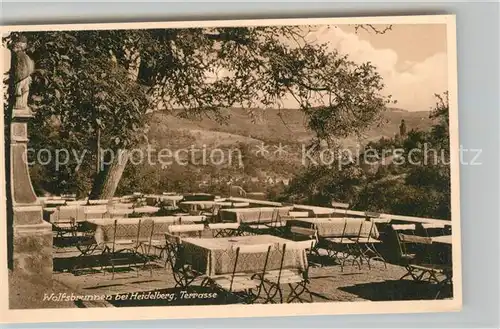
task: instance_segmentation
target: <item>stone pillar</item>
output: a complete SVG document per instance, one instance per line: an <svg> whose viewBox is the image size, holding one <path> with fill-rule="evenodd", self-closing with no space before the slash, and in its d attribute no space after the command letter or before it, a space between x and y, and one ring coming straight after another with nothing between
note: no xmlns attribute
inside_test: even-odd
<svg viewBox="0 0 500 329"><path fill-rule="evenodd" d="M10 223L12 227L10 237L9 259L14 273L24 275L33 275L51 278L53 269L52 250L52 235L51 224L43 220L42 208L36 196L30 179L27 158L28 133L27 128L29 119L33 116L28 105L29 88L31 81L31 75L34 70L34 63L25 52L27 44L26 38L20 37L12 43L11 52L11 63L9 81L9 105L10 133L9 139L10 157L8 165L10 170L10 179L7 184L10 188L10 194L8 198L7 211L11 218Z"/></svg>

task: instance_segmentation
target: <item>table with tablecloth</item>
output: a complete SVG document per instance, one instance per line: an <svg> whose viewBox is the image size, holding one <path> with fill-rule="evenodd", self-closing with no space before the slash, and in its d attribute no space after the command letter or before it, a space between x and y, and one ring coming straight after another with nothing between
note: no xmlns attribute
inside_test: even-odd
<svg viewBox="0 0 500 329"><path fill-rule="evenodd" d="M150 214L158 212L160 208L159 207L149 206L143 206L141 207L137 207L133 208L133 212L135 213L142 214Z"/></svg>
<svg viewBox="0 0 500 329"><path fill-rule="evenodd" d="M192 266L197 272L205 274L209 276L232 273L234 266L234 258L237 246L247 245L273 244L269 257L266 270L276 270L280 268L282 253L282 245L292 241L271 235L257 235L255 236L244 236L221 238L213 238L209 239L201 238L186 238L182 239L183 251L186 262ZM238 261L236 272L258 273L263 269L266 257L266 253L258 253L248 257L242 256L243 261ZM297 269L304 270L307 262L306 254L305 250L290 249L286 251L283 266L286 269Z"/></svg>
<svg viewBox="0 0 500 329"><path fill-rule="evenodd" d="M296 226L315 229L319 238L338 238L343 236L353 238L360 236L363 237L369 237L376 239L379 237L379 233L375 224L370 220L366 220L363 218L298 218L287 220L287 227Z"/></svg>
<svg viewBox="0 0 500 329"><path fill-rule="evenodd" d="M59 199L57 200L52 200L48 199L50 200L44 200L42 201L43 207L47 208L50 207L55 207L59 206L64 205L66 204L66 200Z"/></svg>
<svg viewBox="0 0 500 329"><path fill-rule="evenodd" d="M82 222L83 230L94 232L95 242L99 245L105 245L113 242L114 237L118 240L128 239L133 240L137 238L139 231L139 237L144 240L147 240L151 235L151 227L148 220L152 220L153 224L153 239L164 239L164 234L168 232L168 227L171 225L175 225L180 223L185 224L193 224L194 222L190 220L193 217L197 218L200 216L186 216L181 217L177 216L166 216L162 217L131 218L113 219L109 218L89 220ZM116 237L115 234L115 220L117 224L116 227Z"/></svg>
<svg viewBox="0 0 500 329"><path fill-rule="evenodd" d="M184 197L181 195L147 195L145 196L147 205L151 206L155 206L159 203L169 203L173 206L175 207L176 206L176 202L181 201Z"/></svg>
<svg viewBox="0 0 500 329"><path fill-rule="evenodd" d="M219 211L220 219L223 222L255 223L267 223L271 222L276 219L276 211L280 217L286 217L292 208L293 207L259 207L257 208L226 209L222 209Z"/></svg>
<svg viewBox="0 0 500 329"><path fill-rule="evenodd" d="M211 209L215 206L218 206L222 208L241 208L248 207L250 204L247 202L242 202L220 201L210 201L184 201L179 204L180 208L185 211L192 211L207 210Z"/></svg>

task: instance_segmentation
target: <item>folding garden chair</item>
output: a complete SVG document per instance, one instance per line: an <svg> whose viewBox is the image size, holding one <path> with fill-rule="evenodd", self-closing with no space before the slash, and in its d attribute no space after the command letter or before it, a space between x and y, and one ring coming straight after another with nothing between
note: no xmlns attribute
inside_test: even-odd
<svg viewBox="0 0 500 329"><path fill-rule="evenodd" d="M140 246L140 241L141 219L136 223L130 223L122 224L115 220L114 223L112 241L107 243L104 252L112 268L112 279L114 278L115 268L121 266L127 266L129 267L133 265L137 272L137 277L139 274L137 264L140 263L145 264L147 261L142 254L138 253L138 250Z"/></svg>
<svg viewBox="0 0 500 329"><path fill-rule="evenodd" d="M342 233L338 236L320 238L319 243L327 252L328 256L332 258L341 265L341 271L343 271L346 262L350 260L352 265L357 264L360 271L361 269L361 256L357 244L362 228L364 219L352 218L339 218L339 221L343 221L343 228ZM348 225L348 221L351 221L352 225ZM357 225L359 221L359 226Z"/></svg>
<svg viewBox="0 0 500 329"><path fill-rule="evenodd" d="M265 224L271 231L274 235L280 236L284 236L286 226L286 222L280 214L278 208L275 208L273 212L272 217L270 222Z"/></svg>
<svg viewBox="0 0 500 329"><path fill-rule="evenodd" d="M422 222L421 227L425 236L430 237L438 236L447 235L446 232L445 225L443 224L427 223L423 223Z"/></svg>
<svg viewBox="0 0 500 329"><path fill-rule="evenodd" d="M169 235L176 236L179 238L191 237L200 238L205 228L203 224L176 224L168 226L168 231ZM173 259L166 257L164 266L166 267L168 262L169 262ZM165 249L168 257L168 249L167 251L168 244L165 245Z"/></svg>
<svg viewBox="0 0 500 329"><path fill-rule="evenodd" d="M224 291L237 297L241 302L249 304L254 302L260 295L261 290L267 267L272 244L261 244L257 245L242 245L227 250L223 253L218 254L222 257L225 253L229 257L232 264L234 264L231 273L211 276L207 276L202 282L202 286ZM242 264L246 265L251 264L259 265L259 263L263 263L262 269L253 271L241 270L238 265Z"/></svg>
<svg viewBox="0 0 500 329"><path fill-rule="evenodd" d="M266 225L269 223L262 219L262 211L259 211L259 215L256 223L241 223L241 227L243 232L251 235L256 235L267 234L272 230L270 226ZM274 217L274 211L272 216Z"/></svg>
<svg viewBox="0 0 500 329"><path fill-rule="evenodd" d="M77 206L58 206L56 211L52 214L51 219L52 228L56 235L56 238L62 238L68 234L74 238L77 234L77 221L76 223L78 208Z"/></svg>
<svg viewBox="0 0 500 329"><path fill-rule="evenodd" d="M289 237L294 241L311 241L311 240L315 241L314 245L309 251L310 255L314 254L319 260L320 256L318 247L318 243L319 239L317 234L317 230L311 228L307 228L296 226L291 226L289 230L291 236ZM322 266L323 264L314 263L315 266ZM309 257L307 261L312 261Z"/></svg>
<svg viewBox="0 0 500 329"><path fill-rule="evenodd" d="M398 233L398 239L400 242L406 261L405 266L407 273L400 278L401 280L410 275L415 281L424 281L437 283L439 287L436 299L445 285L452 283L452 269L451 264L441 264L435 261L432 257L431 244L432 246L432 239L428 237L423 237Z"/></svg>
<svg viewBox="0 0 500 329"><path fill-rule="evenodd" d="M168 228L169 233L182 237L201 237L202 233L204 229L205 228L203 224L186 224L182 225L170 225Z"/></svg>
<svg viewBox="0 0 500 329"><path fill-rule="evenodd" d="M212 224L208 224L208 226L211 231L214 238L221 237L226 237L237 236L241 235L240 227L240 223L210 223Z"/></svg>
<svg viewBox="0 0 500 329"><path fill-rule="evenodd" d="M150 271L150 275L152 275L152 267L150 263L152 259L150 255L151 248L154 246L159 245L160 241L153 240L155 225L154 220L150 218L140 219L140 224L138 236L137 241L139 245L138 246L135 252L144 260L143 268L149 267Z"/></svg>
<svg viewBox="0 0 500 329"><path fill-rule="evenodd" d="M214 205L211 210L212 211L207 212L207 211L201 213L201 215L205 216L207 220L207 223L214 223L218 222L219 211L221 208L222 207L218 204L214 204Z"/></svg>
<svg viewBox="0 0 500 329"><path fill-rule="evenodd" d="M357 248L357 254L359 258L361 263L365 259L367 263L370 270L371 268L370 260L378 260L383 262L385 268L387 269L387 265L385 259L376 248L376 245L379 245L383 242L375 237L374 237L376 229L375 222L371 218L367 218L360 228L360 232L358 236L352 240L356 241L355 248ZM367 234L363 229L366 224L370 227Z"/></svg>
<svg viewBox="0 0 500 329"><path fill-rule="evenodd" d="M168 227L173 224L171 223L158 221L158 222L153 221L151 235L147 241L142 241L141 245L143 253L144 253L150 257L157 258L161 258L165 249L165 238L164 234L168 231Z"/></svg>
<svg viewBox="0 0 500 329"><path fill-rule="evenodd" d="M200 276L200 273L194 271L190 265L186 263L184 255L182 242L180 236L167 233L165 235L165 240L166 246L165 246L167 262L170 266L175 283L175 288L180 288L185 289L190 286L193 281Z"/></svg>
<svg viewBox="0 0 500 329"><path fill-rule="evenodd" d="M317 241L315 240L305 240L299 241L288 242L283 245L280 266L279 270L270 271L266 272L265 281L277 287L280 303L283 303L281 285L288 284L290 291L286 300L287 304L296 301L301 303L306 302L312 302L312 294L307 286L310 282L309 277L309 266L307 254L308 249L310 253L315 248ZM305 270L295 269L287 269L283 268L285 256L287 252L300 252L304 251ZM268 296L271 298L274 296Z"/></svg>

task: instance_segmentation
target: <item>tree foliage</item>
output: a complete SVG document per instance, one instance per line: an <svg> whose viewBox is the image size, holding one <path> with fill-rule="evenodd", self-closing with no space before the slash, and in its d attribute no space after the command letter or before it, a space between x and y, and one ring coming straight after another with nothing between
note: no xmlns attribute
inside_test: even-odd
<svg viewBox="0 0 500 329"><path fill-rule="evenodd" d="M449 116L448 93L436 96L436 105L430 113L430 117L435 120L435 124L427 131L417 130L411 130L404 139L383 138L377 142L367 144L366 149L375 150L377 154L397 149L402 150L401 155L406 161L397 163L393 162L389 165L379 165L377 171L373 173L361 169L361 163L365 160L358 158L348 165L338 166L337 162L330 166L313 166L305 170L293 180L291 185L284 194L287 198L312 204L329 206L331 201L347 202L355 209L406 215L450 219L451 215L451 202L449 138Z"/></svg>
<svg viewBox="0 0 500 329"><path fill-rule="evenodd" d="M59 134L61 145L69 143L74 147L89 148L89 156L96 156L96 131L101 131L101 147L116 149L129 148L144 140L147 129L147 112L156 109L168 110L175 115L186 117L206 116L222 122L229 118L219 110L236 105L247 107L252 118L252 108L278 106L285 97L292 97L307 115L306 125L316 134L316 143L330 143L339 137L360 133L369 125L376 121L390 99L382 95L383 81L371 63L357 64L335 51L330 51L328 45L306 42L307 33L315 28L310 26L258 26L251 27L121 30L67 31L22 32L29 40L29 54L35 61L37 70L33 78L30 102L36 113L32 131L32 144L46 145L50 134L41 133L48 125ZM126 79L132 65L138 65L138 80ZM45 174L57 179L59 174L49 170ZM136 61L131 61L131 54L136 54ZM51 145L57 144L57 139L52 139Z"/></svg>

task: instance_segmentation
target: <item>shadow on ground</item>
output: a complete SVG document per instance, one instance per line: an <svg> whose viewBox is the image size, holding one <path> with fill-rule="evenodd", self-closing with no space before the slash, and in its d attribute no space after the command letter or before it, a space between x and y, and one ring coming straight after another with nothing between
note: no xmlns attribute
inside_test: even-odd
<svg viewBox="0 0 500 329"><path fill-rule="evenodd" d="M55 258L53 260L53 268L55 272L63 272L70 271L75 275L79 275L97 272L101 272L105 268L106 271L110 271L110 267L113 263L115 267L115 272L126 271L132 270L132 268L145 264L145 258L139 254L131 252L123 252L114 255L113 257L108 254L102 254L79 256Z"/></svg>
<svg viewBox="0 0 500 329"><path fill-rule="evenodd" d="M389 280L389 281L365 283L350 286L340 287L339 289L349 293L354 294L364 299L375 301L406 300L431 300L435 299L438 289L438 285L434 283L413 281L411 280ZM439 296L439 299L450 298L452 297L452 286L443 288Z"/></svg>

